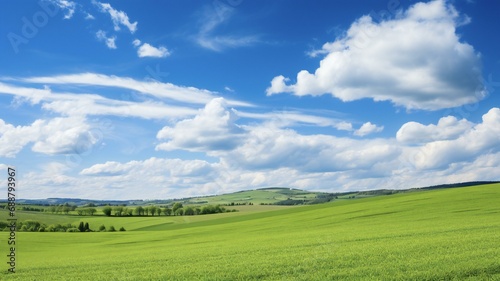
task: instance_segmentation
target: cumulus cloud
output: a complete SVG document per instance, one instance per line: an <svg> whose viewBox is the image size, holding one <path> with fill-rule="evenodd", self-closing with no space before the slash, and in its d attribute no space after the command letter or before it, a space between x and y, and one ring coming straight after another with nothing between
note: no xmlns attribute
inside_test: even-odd
<svg viewBox="0 0 500 281"><path fill-rule="evenodd" d="M219 98L211 101L193 118L180 121L174 126L167 126L158 132L157 139L167 141L158 145L155 149L168 151L177 149L189 151L203 152L210 156L219 157L223 163L227 163L232 167L243 170L252 170L278 168L289 168L304 172L330 172L354 169L364 169L393 157L399 153L399 148L387 140L373 140L361 141L348 138L340 138L328 135L302 135L291 129L284 128L281 122L268 121L260 124L241 126L236 123L236 116L234 112L228 109L223 99ZM298 120L304 119L301 115L289 116ZM314 122L319 120L310 120Z"/></svg>
<svg viewBox="0 0 500 281"><path fill-rule="evenodd" d="M449 122L455 125L449 125L456 128L446 128L442 134L437 140L429 142L408 150L411 154L410 159L413 164L419 169L434 169L445 168L455 163L466 162L470 162L480 156L498 152L500 149L500 144L497 139L500 139L500 108L493 108L482 116L482 123L471 125L464 122L457 122L446 120L437 126L430 126L426 127L411 125L421 131L425 131L436 130L436 127L447 127L442 123ZM415 131L406 132L402 130L399 136L400 139L405 140L407 135L412 135ZM460 130L463 134L456 135Z"/></svg>
<svg viewBox="0 0 500 281"><path fill-rule="evenodd" d="M369 122L365 122L360 128L354 132L354 135L359 136L363 136L374 133L380 132L382 131L384 127L382 126L378 126Z"/></svg>
<svg viewBox="0 0 500 281"><path fill-rule="evenodd" d="M480 56L471 45L461 41L456 32L457 27L467 23L467 19L460 15L452 5L443 0L436 0L428 3L417 3L394 18L377 22L371 16L364 16L354 22L343 36L323 45L323 52L328 54L322 60L318 69L313 73L303 70L298 73L295 84L291 84L289 79L281 75L274 78L267 90L268 95L289 92L299 96L306 95L318 96L327 93L346 102L366 98L370 98L376 101L390 101L396 105L412 109L434 110L453 107L475 102L487 95L482 82Z"/></svg>
<svg viewBox="0 0 500 281"><path fill-rule="evenodd" d="M437 124L424 125L417 122L409 122L404 124L397 132L396 137L398 141L407 144L419 144L443 140L452 140L458 138L464 133L470 130L473 124L465 119L458 120L455 116L448 116L440 119Z"/></svg>
<svg viewBox="0 0 500 281"><path fill-rule="evenodd" d="M158 132L157 137L160 140L166 140L168 141L157 145L156 150L169 150L182 149L190 151L208 151L229 150L235 147L241 140L243 131L239 126L235 124L236 116L233 111L227 109L227 104L223 98L216 98L211 101L192 119L182 120L172 127L166 126Z"/></svg>
<svg viewBox="0 0 500 281"><path fill-rule="evenodd" d="M116 36L111 37L107 37L105 32L102 30L100 30L96 32L96 36L99 41L103 41L109 49L116 49L117 47L115 42L116 38Z"/></svg>
<svg viewBox="0 0 500 281"><path fill-rule="evenodd" d="M119 31L120 29L120 25L127 27L130 32L133 33L137 30L137 21L132 23L130 21L128 16L125 12L114 9L109 3L103 3L95 1L96 2L92 2L99 7L101 12L109 14L113 22L115 31Z"/></svg>
<svg viewBox="0 0 500 281"><path fill-rule="evenodd" d="M50 155L59 154L80 153L88 151L97 141L97 137L92 134L89 126L82 117L69 117L67 118L56 118L49 120L36 120L31 125L25 126L14 126L11 124L7 124L2 120L0 120L0 156L7 157L13 157L27 145L33 142L32 151Z"/></svg>
<svg viewBox="0 0 500 281"><path fill-rule="evenodd" d="M369 168L378 163L386 162L399 154L399 147L395 146L390 140L368 140L364 141L347 138L341 138L328 135L302 135L293 130L277 128L269 124L249 128L243 143L223 156L226 162L245 169L269 169L279 167L295 169L302 172L331 172Z"/></svg>
<svg viewBox="0 0 500 281"><path fill-rule="evenodd" d="M151 57L162 58L166 57L170 55L170 53L167 48L163 47L164 46L156 47L155 47L147 43L143 43L138 49L137 53L139 57ZM140 44L140 40L138 43L136 40L132 43L138 47L137 43Z"/></svg>
<svg viewBox="0 0 500 281"><path fill-rule="evenodd" d="M286 186L316 190L332 191L332 183L337 191L347 191L380 188L418 187L437 184L481 180L498 180L497 172L500 161L500 148L498 141L500 134L500 109L494 108L484 114L481 122L469 124L466 130L463 121L444 117L435 126L449 132L435 140L430 138L419 143L404 143L395 138L377 139L359 139L316 134L304 135L290 129L275 127L271 121L242 127L243 132L238 132L241 138L238 143L212 154L217 159L213 163L203 160L190 160L153 158L123 162L111 161L93 165L80 171L81 177L67 176L64 165L53 163L41 172L29 172L24 177L24 184L32 197L42 197L48 192L90 198L118 198L122 199L139 198L167 198L230 192L245 189L272 186ZM234 121L217 123L206 116L226 116L228 110L220 100L199 111L197 116L185 123L198 131L201 124L214 125L230 141L232 136L228 133L227 124L236 125ZM179 143L187 150L192 149L209 153L213 142L195 139ZM0 121L0 132L11 131L18 128ZM464 133L457 137L455 130L450 129L455 126ZM426 124L424 130L434 131L438 129ZM206 118L206 122L199 121L200 116ZM18 135L29 135L29 130ZM48 120L40 124L49 124Z"/></svg>

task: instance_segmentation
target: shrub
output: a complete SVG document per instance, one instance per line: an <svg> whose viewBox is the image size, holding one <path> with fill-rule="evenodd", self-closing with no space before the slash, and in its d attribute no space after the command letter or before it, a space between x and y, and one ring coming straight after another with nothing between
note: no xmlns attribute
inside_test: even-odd
<svg viewBox="0 0 500 281"><path fill-rule="evenodd" d="M115 226L110 226L108 231L110 232L114 232L117 230L113 227Z"/></svg>
<svg viewBox="0 0 500 281"><path fill-rule="evenodd" d="M102 232L106 231L106 227L103 225L102 224L99 228L99 231Z"/></svg>
<svg viewBox="0 0 500 281"><path fill-rule="evenodd" d="M121 231L126 231L124 227L122 227L118 230Z"/></svg>

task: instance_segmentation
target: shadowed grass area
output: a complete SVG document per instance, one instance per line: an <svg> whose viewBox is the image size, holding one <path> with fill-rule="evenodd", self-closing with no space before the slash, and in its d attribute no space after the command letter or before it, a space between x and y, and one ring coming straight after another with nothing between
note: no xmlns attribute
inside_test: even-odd
<svg viewBox="0 0 500 281"><path fill-rule="evenodd" d="M22 280L403 280L500 280L500 248L498 244L500 237L500 184L471 187L399 194L353 200L346 200L320 205L304 206L252 213L244 212L191 217L155 218L97 218L107 225L111 222L115 227L121 226L120 221L127 222L130 228L135 227L136 231L106 233L18 233L18 258L17 273L10 276L0 275L1 279Z"/></svg>

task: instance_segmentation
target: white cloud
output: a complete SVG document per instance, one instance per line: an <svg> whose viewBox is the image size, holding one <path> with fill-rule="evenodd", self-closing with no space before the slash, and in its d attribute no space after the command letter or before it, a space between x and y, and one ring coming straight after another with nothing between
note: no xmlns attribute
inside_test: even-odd
<svg viewBox="0 0 500 281"><path fill-rule="evenodd" d="M132 23L130 21L127 14L125 12L116 10L108 3L94 2L94 4L95 4L100 8L101 12L109 14L113 22L115 31L119 31L120 29L120 25L127 27L130 32L133 33L137 30L137 21Z"/></svg>
<svg viewBox="0 0 500 281"><path fill-rule="evenodd" d="M498 141L500 134L500 109L493 108L483 115L482 122L473 125L460 136L455 136L451 126L462 127L461 121L439 120L443 129L448 124L446 140L432 140L428 143L407 145L393 138L385 139L366 139L342 138L326 135L303 135L293 130L275 127L269 122L242 127L241 140L231 147L210 154L218 160L213 163L203 160L191 160L152 158L123 162L111 161L93 165L80 171L80 177L68 176L68 167L59 163L49 163L39 172L24 173L23 185L32 198L45 197L47 193L71 197L127 199L134 198L174 198L231 192L239 190L271 186L286 186L316 190L333 191L347 191L380 188L398 188L418 187L437 184L481 180L498 180L497 172L500 161L500 148ZM234 119L216 120L216 116L227 117L228 110L224 107L222 100L214 100L211 105L200 111L196 117L171 128L180 132L190 124L198 133L203 124L208 125L230 141L232 136L228 128L237 125ZM192 136L189 142L176 142L185 148L210 153L214 142L210 142L210 137L215 132L208 130L207 139L199 140ZM17 128L1 122L0 130L12 130ZM426 144L433 144L434 151ZM46 126L50 121L42 121ZM216 142L224 143L221 138ZM50 127L57 127L55 122Z"/></svg>
<svg viewBox="0 0 500 281"><path fill-rule="evenodd" d="M37 120L28 126L14 126L10 124L6 124L3 120L0 120L0 156L5 157L13 157L27 145L33 142L32 151L51 155L58 154L81 153L89 150L97 141L96 136L92 135L90 125L87 124L84 118L78 117L71 117L67 118L56 118L49 120Z"/></svg>
<svg viewBox="0 0 500 281"><path fill-rule="evenodd" d="M370 122L366 122L359 129L354 132L354 135L359 136L363 136L374 133L380 132L382 131L384 127L382 126L378 126Z"/></svg>
<svg viewBox="0 0 500 281"><path fill-rule="evenodd" d="M166 57L170 55L170 53L167 48L166 48L162 46L158 47L154 47L147 43L143 43L139 48L137 52L138 56L142 58L143 57L153 57L162 58ZM134 41L134 46L136 43L136 41Z"/></svg>
<svg viewBox="0 0 500 281"><path fill-rule="evenodd" d="M109 49L116 49L117 47L115 42L116 38L116 36L111 37L107 37L105 32L101 30L100 30L96 32L96 36L99 41L103 41Z"/></svg>
<svg viewBox="0 0 500 281"><path fill-rule="evenodd" d="M167 126L158 132L157 136L158 140L168 140L157 146L157 150L173 150L177 149L189 151L203 152L210 156L219 157L223 163L229 163L231 167L243 170L252 170L276 168L290 168L305 172L318 171L339 171L360 168L368 168L377 163L383 162L398 154L399 148L387 140L376 140L362 141L346 138L339 138L327 135L302 135L293 130L284 128L283 123L271 121L249 126L242 126L237 124L234 112L227 109L223 99L219 98L213 100L193 118L179 121L175 126ZM284 118L291 118L291 122L303 121L312 118L309 122L319 122L312 117L289 114Z"/></svg>
<svg viewBox="0 0 500 281"><path fill-rule="evenodd" d="M369 16L364 16L353 23L345 35L333 42L324 44L323 51L327 54L314 73L303 70L298 73L295 84L289 84L289 79L281 75L274 78L267 90L268 95L289 92L299 96L306 95L322 95L327 93L344 101L351 101L369 97L376 101L390 101L395 104L410 109L436 110L476 102L484 97L486 93L482 83L480 56L471 45L460 41L456 31L457 26L468 23L457 12L452 5L442 0L436 0L431 2L416 4L394 18L377 23Z"/></svg>
<svg viewBox="0 0 500 281"><path fill-rule="evenodd" d="M20 126L15 127L11 124L6 123L0 119L0 157L14 157L19 151L23 149L26 144L33 141L34 137L30 136L32 131L30 127L26 127ZM36 126L39 124L33 124Z"/></svg>
<svg viewBox="0 0 500 281"><path fill-rule="evenodd" d="M226 48L232 48L252 45L259 42L259 38L255 36L220 35L216 35L216 31L217 27L231 18L235 9L227 5L219 5L214 9L206 9L200 18L201 25L198 33L195 37L195 41L202 47L216 51L220 51Z"/></svg>
<svg viewBox="0 0 500 281"><path fill-rule="evenodd" d="M15 86L6 84L0 82L0 93L9 94L20 99L26 100L32 104L41 104L42 108L54 112L67 116L107 115L127 117L136 117L146 119L162 119L176 117L176 118L183 117L192 116L196 114L198 110L183 106L178 106L166 104L162 102L146 101L139 102L115 100L106 98L99 95L76 93L62 93L52 92L49 88L41 89Z"/></svg>
<svg viewBox="0 0 500 281"><path fill-rule="evenodd" d="M86 13L85 19L88 20L94 20L95 18L92 14L88 13Z"/></svg>
<svg viewBox="0 0 500 281"><path fill-rule="evenodd" d="M64 19L70 19L73 17L76 7L76 3L72 1L62 0L53 0L49 1L51 2L55 5L56 5L65 12Z"/></svg>
<svg viewBox="0 0 500 281"><path fill-rule="evenodd" d="M131 43L136 47L140 46L141 42L139 39L136 39Z"/></svg>
<svg viewBox="0 0 500 281"><path fill-rule="evenodd" d="M223 155L224 161L245 169L274 169L278 167L295 169L302 172L332 172L356 169L367 169L378 163L390 161L399 154L399 147L393 144L392 140L368 140L364 141L347 138L341 138L328 135L302 135L291 129L282 129L274 127L269 124L248 128L243 143L231 151Z"/></svg>
<svg viewBox="0 0 500 281"><path fill-rule="evenodd" d="M202 104L206 104L215 97L217 93L210 91L193 87L178 86L170 83L164 83L156 81L141 81L126 77L112 76L94 73L78 73L80 74L60 75L56 76L36 77L17 79L24 82L48 84L73 84L78 85L101 86L121 88L127 89L150 95L162 99L169 99L185 103ZM227 104L234 106L251 106L249 103L232 100L227 100ZM1 82L0 89L1 91Z"/></svg>
<svg viewBox="0 0 500 281"><path fill-rule="evenodd" d="M353 130L351 123L341 120L314 115L308 114L298 111L283 111L267 113L254 113L242 111L237 110L237 116L261 120L266 120L266 122L271 123L275 126L282 128L287 127L298 125L310 125L324 127L332 127L338 130L349 131Z"/></svg>
<svg viewBox="0 0 500 281"><path fill-rule="evenodd" d="M157 137L160 140L166 140L168 141L160 144L155 148L158 150L168 150L182 149L192 151L200 151L205 152L210 151L229 150L234 148L241 140L243 130L234 123L236 116L232 111L226 109L227 105L223 98L216 98L211 101L192 119L188 119L180 121L173 127L166 126L158 132Z"/></svg>
<svg viewBox="0 0 500 281"><path fill-rule="evenodd" d="M78 154L86 152L97 142L97 138L90 131L91 127L86 123L84 118L78 117L70 117L68 118L55 118L47 122L41 123L40 133L32 148L33 151L45 154L65 154L78 153Z"/></svg>
<svg viewBox="0 0 500 281"><path fill-rule="evenodd" d="M497 139L500 139L500 108L492 108L489 112L483 115L482 122L474 125L466 124L463 122L451 122L450 127L456 126L453 128L446 128L441 136L437 140L426 143L418 147L414 147L407 150L407 154L412 164L419 169L440 169L448 167L455 163L466 162L470 163L479 156L498 152L500 149L500 144ZM421 130L436 130L436 127L428 126L417 128ZM463 131L460 136L455 135L457 131ZM404 133L401 133L400 139L405 139ZM437 127L447 127L443 123Z"/></svg>
<svg viewBox="0 0 500 281"><path fill-rule="evenodd" d="M440 119L437 125L431 124L427 126L417 122L409 122L404 124L398 131L396 136L398 141L407 144L420 144L435 141L456 139L469 130L470 130L473 124L465 119L459 120L453 116L448 116Z"/></svg>

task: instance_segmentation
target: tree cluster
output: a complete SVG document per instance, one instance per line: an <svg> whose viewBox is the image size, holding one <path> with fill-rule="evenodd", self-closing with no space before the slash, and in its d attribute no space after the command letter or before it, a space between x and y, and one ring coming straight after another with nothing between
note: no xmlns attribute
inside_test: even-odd
<svg viewBox="0 0 500 281"><path fill-rule="evenodd" d="M253 203L251 202L230 202L232 203L224 204L222 205L227 206L238 206L249 205L253 205Z"/></svg>
<svg viewBox="0 0 500 281"><path fill-rule="evenodd" d="M20 209L22 211L40 212L44 212L46 210L42 208L38 208L27 206L21 206Z"/></svg>
<svg viewBox="0 0 500 281"><path fill-rule="evenodd" d="M49 206L46 210L48 212L58 214L60 213L69 214L70 211L75 211L77 207L75 205L71 205L67 203L64 204L56 205Z"/></svg>
<svg viewBox="0 0 500 281"><path fill-rule="evenodd" d="M78 215L88 215L93 216L97 211L97 209L92 207L87 207L89 208L77 208L76 211Z"/></svg>
<svg viewBox="0 0 500 281"><path fill-rule="evenodd" d="M139 206L135 208L129 208L121 206L111 207L112 206L107 206L102 209L103 214L107 216L158 216L163 215L167 216L198 215L211 214L229 212L234 212L237 210L227 210L223 207L219 205L207 205L200 207L194 207L190 206L184 207L182 203L176 201L171 208L167 206L163 207L151 206Z"/></svg>
<svg viewBox="0 0 500 281"><path fill-rule="evenodd" d="M105 226L106 225L101 225L99 228L99 232L115 232L116 230L114 226L110 226L107 230ZM122 227L118 230L121 231L126 231L124 227Z"/></svg>

